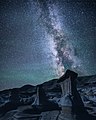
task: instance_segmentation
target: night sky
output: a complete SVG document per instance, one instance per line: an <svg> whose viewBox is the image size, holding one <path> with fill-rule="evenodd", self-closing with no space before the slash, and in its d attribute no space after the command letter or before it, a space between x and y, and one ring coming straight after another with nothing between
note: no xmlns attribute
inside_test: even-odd
<svg viewBox="0 0 96 120"><path fill-rule="evenodd" d="M80 76L87 75L91 75L96 74L96 0L76 0L78 1L72 0L0 0L0 90L8 88L19 87L26 84L30 84L35 85L51 79L60 77L66 70L66 69L70 69L78 72Z"/></svg>

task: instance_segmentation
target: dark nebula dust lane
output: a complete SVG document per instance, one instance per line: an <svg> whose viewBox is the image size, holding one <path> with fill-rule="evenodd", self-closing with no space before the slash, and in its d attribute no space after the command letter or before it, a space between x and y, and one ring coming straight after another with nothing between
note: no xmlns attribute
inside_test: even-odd
<svg viewBox="0 0 96 120"><path fill-rule="evenodd" d="M96 1L82 1L76 2L69 0L70 1L64 0L35 0L37 1L29 0L14 0L16 1L11 0L5 1L1 0L0 5L0 82L1 84L0 89L8 88L16 86L18 87L27 84L38 84L50 79L60 77L64 73L66 69L70 69L75 71L79 73L79 75L89 75L96 74L96 52L95 54L96 48L96 17L95 13L96 9Z"/></svg>
<svg viewBox="0 0 96 120"><path fill-rule="evenodd" d="M57 67L55 68L59 71L57 71L60 76L64 72L64 69L67 69L70 68L70 69L74 70L80 73L82 75L88 74L89 70L87 70L86 64L84 64L83 60L84 61L83 56L81 55L79 56L79 53L81 53L78 51L78 47L81 41L81 35L83 36L82 33L80 33L80 31L79 31L79 35L77 36L75 35L76 38L75 39L78 39L78 37L80 34L79 40L78 43L75 43L75 41L77 42L76 40L74 40L74 32L76 32L73 30L73 27L71 28L71 26L73 24L76 30L77 28L78 27L78 29L82 29L83 25L82 26L79 26L80 20L82 18L83 15L84 18L83 19L83 23L86 25L86 21L88 21L89 24L91 17L93 17L93 16L90 17L89 21L87 20L87 16L84 16L83 14L84 14L83 8L87 3L88 7L91 7L92 4L92 2L91 5L89 6L90 2L88 3L85 2L84 4L86 4L83 6L82 2L77 2L77 3L74 3L74 2L66 2L62 5L62 7L61 7L62 2L59 4L59 1L58 2L55 2L51 0L45 1L45 0L42 0L42 1L38 0L38 2L41 8L41 16L42 16L43 25L45 25L48 35L51 37L49 39L51 39L51 47L53 47L54 50L52 50L53 56L55 56L55 61L54 62L56 61ZM93 53L91 53L92 51L89 50L89 48L91 49L91 44L89 48L87 47L88 46L88 43L87 42L89 42L88 40L86 40L87 39L87 34L85 34L86 36L85 39L82 38L83 39L83 42L85 40L85 43L84 44L87 44L87 45L85 45L85 47L83 45L81 45L82 48L81 48L81 51L83 51L84 52L84 50L86 50L86 52L88 53L88 50L90 51L89 54L86 55L89 56L89 54L93 54ZM65 12L65 10L64 9L69 9L69 13L68 12ZM65 14L63 14L63 17L61 13L63 13L63 10L64 10ZM67 23L67 21L70 21L70 23L72 23L72 24L69 24ZM90 61L88 58L86 57L87 62ZM67 30L68 33L65 32L66 31L66 29L69 29ZM73 36L70 35L70 32L71 32L71 34L73 34ZM81 7L81 9L79 11L78 8L80 8ZM64 23L66 24L66 26L63 25ZM93 3L93 5L95 5L95 2ZM77 17L79 17L79 19L76 19ZM89 26L86 26L87 29ZM74 16L75 16L76 18L74 19ZM70 19L68 19L68 17L70 17ZM81 12L81 15L80 15L80 12ZM64 20L64 17L66 20ZM68 27L67 27L67 24L68 24ZM70 29L68 28L70 26ZM73 4L71 5L71 3ZM72 9L71 11L70 9ZM87 12L89 12L88 10ZM93 27L93 25L91 27ZM72 37L71 39L70 37ZM77 53L77 51L79 52ZM66 8L69 7L69 8ZM95 14L94 14L95 17ZM88 16L89 17L90 15ZM85 49L88 49L88 50ZM63 6L64 5L64 7ZM86 9L85 10L86 11Z"/></svg>

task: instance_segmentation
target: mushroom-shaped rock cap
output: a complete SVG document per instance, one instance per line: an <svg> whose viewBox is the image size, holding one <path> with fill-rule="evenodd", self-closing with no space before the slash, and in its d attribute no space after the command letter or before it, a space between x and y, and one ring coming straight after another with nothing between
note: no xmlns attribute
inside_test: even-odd
<svg viewBox="0 0 96 120"><path fill-rule="evenodd" d="M57 82L58 83L62 82L70 77L72 81L74 79L75 80L77 78L78 74L76 72L69 70L67 70L64 75L59 78Z"/></svg>

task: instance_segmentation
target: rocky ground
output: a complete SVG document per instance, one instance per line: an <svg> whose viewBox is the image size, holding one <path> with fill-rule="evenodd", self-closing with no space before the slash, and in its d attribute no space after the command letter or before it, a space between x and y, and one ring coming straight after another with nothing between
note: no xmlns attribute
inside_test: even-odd
<svg viewBox="0 0 96 120"><path fill-rule="evenodd" d="M23 105L25 106L21 106L16 109L17 110L12 110L8 112L0 118L0 120L56 120L57 119L59 114L60 114L60 111L59 110L45 111L43 112L37 111L37 113L33 113L35 112L32 113L32 111L33 109L31 105ZM30 112L26 112L29 111L30 110Z"/></svg>
<svg viewBox="0 0 96 120"><path fill-rule="evenodd" d="M34 109L32 106L33 101L34 102L36 95L36 86L28 85L26 85L20 88L16 88L2 91L0 91L0 120L26 120L57 120L59 113L60 115L60 111L59 109L57 110L55 109L42 111L42 107L40 112L38 109ZM96 75L93 76L91 76L79 77L77 81L77 88L80 94L86 108L90 115L96 116ZM57 79L53 79L55 80L51 80L42 84L42 86L47 96L48 100L54 103L58 103L59 104L61 96L61 89L59 84L57 84Z"/></svg>

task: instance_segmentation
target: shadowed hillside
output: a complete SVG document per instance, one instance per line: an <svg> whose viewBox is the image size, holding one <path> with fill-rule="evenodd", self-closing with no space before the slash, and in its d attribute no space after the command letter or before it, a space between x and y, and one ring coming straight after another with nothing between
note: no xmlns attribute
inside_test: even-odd
<svg viewBox="0 0 96 120"><path fill-rule="evenodd" d="M18 118L18 120L21 115L22 120L25 119L22 117L26 113L33 115L34 120L38 118L39 120L40 116L46 117L47 115L47 112L46 115L42 111L41 113L42 109L41 107L41 111L39 111L33 110L32 105L36 97L36 88L37 86L30 85L26 85L20 88L17 88L11 89L0 91L0 114L1 118L0 120L9 120L7 119L9 116L10 120L11 120L12 116L13 116L14 119L14 116ZM77 89L80 94L81 97L88 113L94 116L96 116L96 75L91 76L79 77L77 79ZM47 100L53 103L59 104L60 99L61 95L61 88L59 84L57 84L57 80L59 79L55 79L45 82L42 84L41 85L46 95ZM55 109L55 110L54 114L58 113L59 114L60 109ZM34 113L35 115L36 115L36 113L40 115L38 115L34 117ZM30 115L28 115L24 117L28 117ZM50 112L48 113L49 115L50 113ZM31 115L30 118L32 117ZM44 97L43 95L42 97ZM29 120L29 118L27 119ZM32 112L29 112L30 111Z"/></svg>

